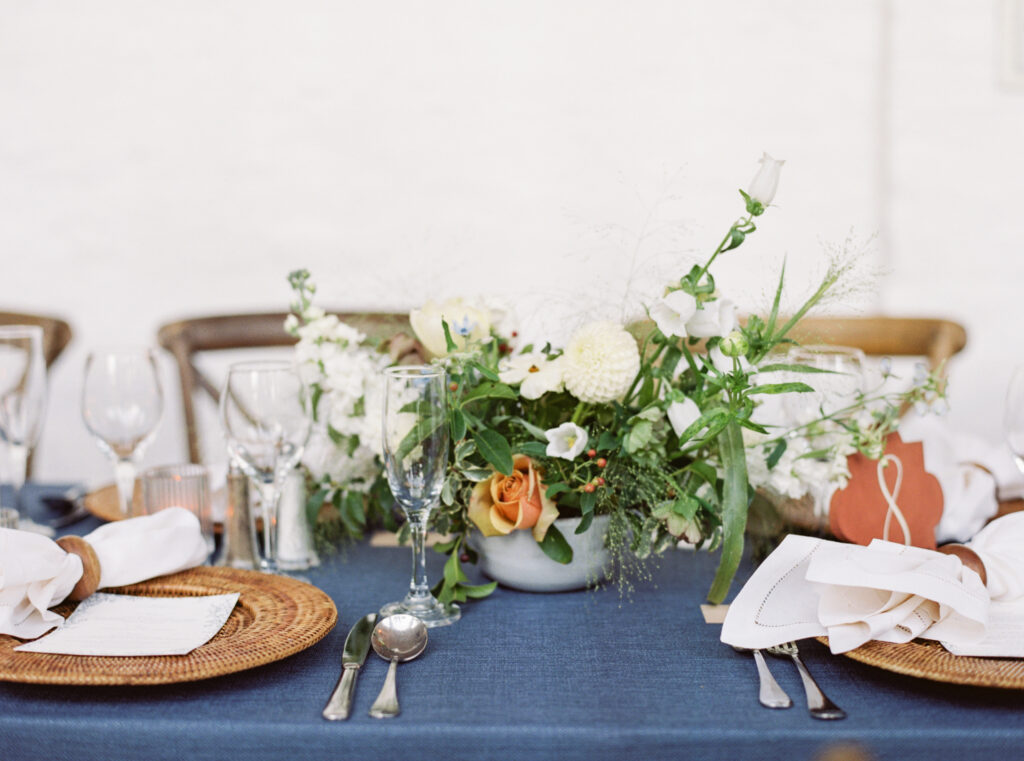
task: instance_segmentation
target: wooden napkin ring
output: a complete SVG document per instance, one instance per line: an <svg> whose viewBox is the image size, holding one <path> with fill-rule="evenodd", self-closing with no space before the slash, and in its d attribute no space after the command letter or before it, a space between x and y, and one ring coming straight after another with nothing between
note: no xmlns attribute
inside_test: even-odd
<svg viewBox="0 0 1024 761"><path fill-rule="evenodd" d="M82 559L83 572L81 577L69 595L67 599L74 601L80 601L85 599L95 592L100 582L100 562L92 546L81 537L68 535L57 539L56 543L63 549L69 553L77 555Z"/></svg>
<svg viewBox="0 0 1024 761"><path fill-rule="evenodd" d="M941 546L937 548L939 552L946 554L954 555L960 559L963 565L975 571L979 576L983 584L987 585L987 573L983 562L976 552L962 544L952 543Z"/></svg>

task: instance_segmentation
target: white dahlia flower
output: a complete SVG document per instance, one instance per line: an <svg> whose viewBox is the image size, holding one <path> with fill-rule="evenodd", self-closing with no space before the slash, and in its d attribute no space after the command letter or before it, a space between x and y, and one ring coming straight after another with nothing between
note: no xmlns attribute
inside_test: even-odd
<svg viewBox="0 0 1024 761"><path fill-rule="evenodd" d="M580 328L571 338L562 356L564 387L579 400L590 403L607 403L620 398L627 392L640 367L640 356L636 341L621 325L611 322L595 322Z"/></svg>

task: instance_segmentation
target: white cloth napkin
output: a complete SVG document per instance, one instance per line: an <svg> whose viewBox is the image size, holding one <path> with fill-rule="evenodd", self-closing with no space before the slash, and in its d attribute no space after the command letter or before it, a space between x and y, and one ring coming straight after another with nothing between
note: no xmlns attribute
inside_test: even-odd
<svg viewBox="0 0 1024 761"><path fill-rule="evenodd" d="M984 636L989 597L979 577L953 556L877 540L867 547L790 534L763 563L731 603L720 637L724 643L749 648L763 648L802 638L828 635L833 653L851 650L871 639L903 643L917 636L972 642Z"/></svg>
<svg viewBox="0 0 1024 761"><path fill-rule="evenodd" d="M83 569L80 557L66 552L51 540L36 534L10 529L0 529L0 633L26 639L40 636L48 630L63 623L63 617L48 609L65 599L82 575ZM153 515L106 524L84 537L96 552L101 568L100 588L121 586L197 566L207 560L208 548L195 515L186 509L167 508Z"/></svg>
<svg viewBox="0 0 1024 761"><path fill-rule="evenodd" d="M998 511L998 499L1008 500L1024 497L1024 476L1017 467L1009 450L1002 442L997 443L951 428L945 419L931 414L921 416L911 411L901 422L900 435L905 442L920 441L924 444L925 469L937 477L941 484L944 500L943 516L936 530L936 541L941 544L953 541L963 542L975 535Z"/></svg>

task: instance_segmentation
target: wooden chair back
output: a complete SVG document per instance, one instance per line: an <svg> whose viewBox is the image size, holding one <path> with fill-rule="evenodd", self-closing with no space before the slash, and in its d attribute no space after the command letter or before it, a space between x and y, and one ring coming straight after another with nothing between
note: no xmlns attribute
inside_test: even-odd
<svg viewBox="0 0 1024 761"><path fill-rule="evenodd" d="M199 370L196 363L197 355L204 353L238 349L284 347L296 344L296 339L285 331L284 324L287 312L210 316L184 319L164 325L158 331L158 344L173 355L178 367L189 460L200 464L203 460L196 406L197 394L205 394L215 402L219 402L220 384ZM357 328L372 338L386 339L401 331L411 333L407 316L403 314L385 313L336 313L340 320Z"/></svg>
<svg viewBox="0 0 1024 761"><path fill-rule="evenodd" d="M62 319L52 316L15 312L0 312L0 325L35 325L43 328L43 351L46 368L50 368L72 339L73 333L69 323ZM30 452L26 467L26 476L32 478L34 465L34 452Z"/></svg>
<svg viewBox="0 0 1024 761"><path fill-rule="evenodd" d="M870 316L866 317L805 317L788 335L802 345L825 345L846 346L860 349L868 356L918 356L927 358L931 369L935 370L963 349L967 342L966 330L958 323L943 319Z"/></svg>
<svg viewBox="0 0 1024 761"><path fill-rule="evenodd" d="M35 325L43 328L43 351L47 369L51 366L70 342L73 334L69 323L59 318L51 316L13 312L0 312L0 325Z"/></svg>

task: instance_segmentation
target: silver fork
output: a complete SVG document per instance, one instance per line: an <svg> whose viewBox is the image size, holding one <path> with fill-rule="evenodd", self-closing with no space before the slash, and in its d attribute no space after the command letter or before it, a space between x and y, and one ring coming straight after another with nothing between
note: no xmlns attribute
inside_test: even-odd
<svg viewBox="0 0 1024 761"><path fill-rule="evenodd" d="M813 678L800 658L798 648L795 642L790 642L767 648L768 652L777 656L789 656L795 664L800 675L805 691L809 713L813 718L825 720L842 719L846 717L846 713L832 702L822 691Z"/></svg>
<svg viewBox="0 0 1024 761"><path fill-rule="evenodd" d="M792 702L788 695L777 682L772 675L761 651L756 649L752 650L733 646L734 650L743 653L753 653L759 677L759 701L765 708L780 709L792 707Z"/></svg>

